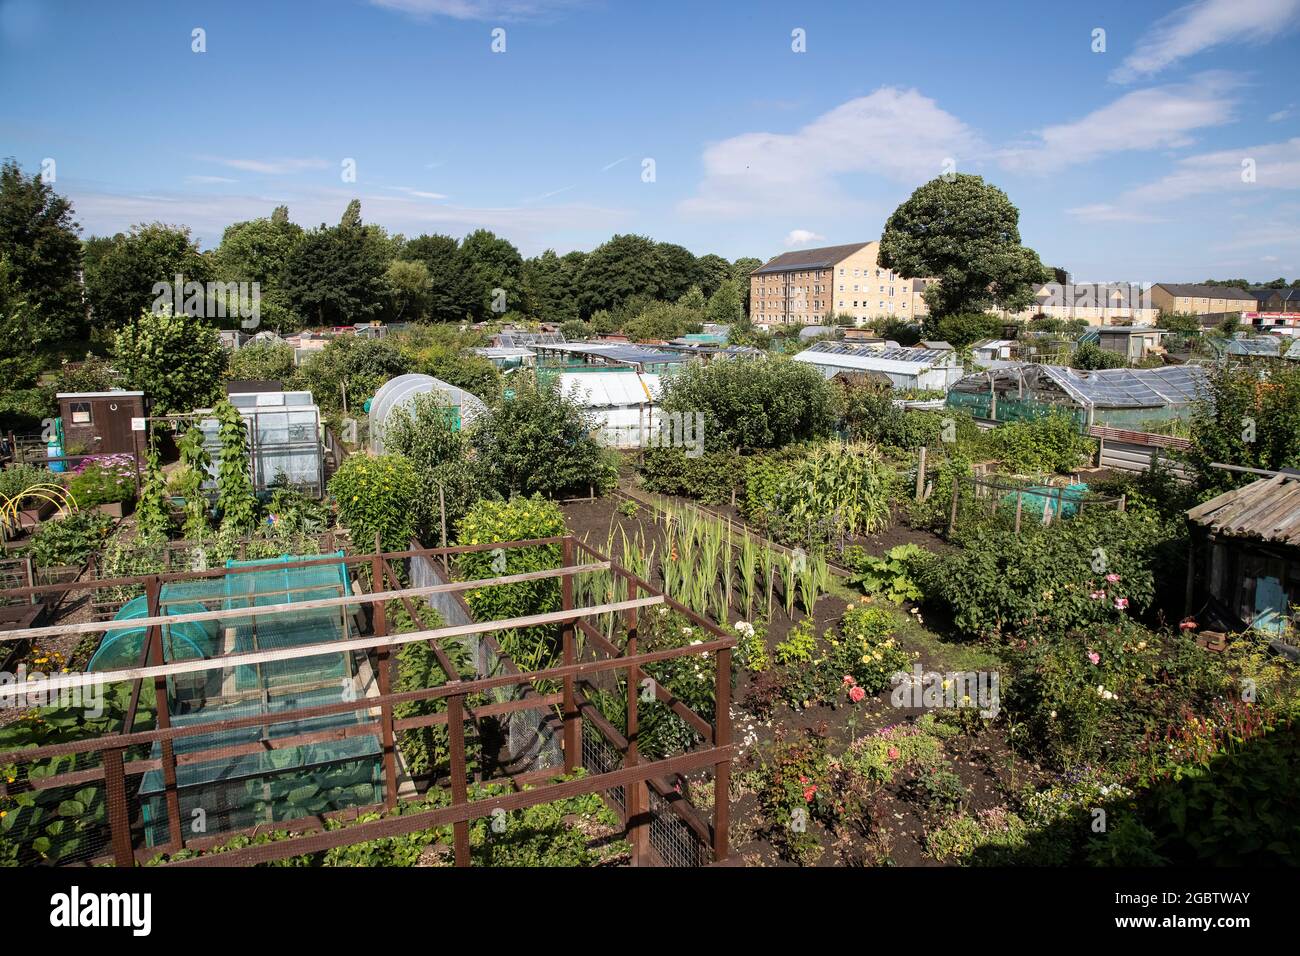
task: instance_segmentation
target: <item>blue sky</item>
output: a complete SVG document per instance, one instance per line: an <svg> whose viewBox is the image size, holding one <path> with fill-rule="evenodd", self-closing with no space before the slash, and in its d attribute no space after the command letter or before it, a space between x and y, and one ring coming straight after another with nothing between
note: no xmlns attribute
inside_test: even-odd
<svg viewBox="0 0 1300 956"><path fill-rule="evenodd" d="M766 258L788 249L877 238L891 209L950 161L1001 186L1020 208L1022 237L1049 263L1066 267L1080 280L1193 281L1212 276L1260 279L1300 276L1300 0L1199 0L1192 2L997 3L623 2L612 0L324 0L320 2L80 2L0 0L0 156L15 156L31 172L52 158L56 187L72 198L85 234L118 231L143 220L185 223L210 247L228 222L265 214L282 202L304 226L336 221L350 197L361 197L364 218L407 235L492 228L525 251L589 249L615 232L638 232L703 253ZM195 28L205 31L206 53L192 51ZM504 30L505 52L492 52L495 29ZM341 179L347 159L355 160L356 182ZM804 31L806 52L793 51L795 29ZM1105 52L1093 52L1095 30L1104 30Z"/></svg>

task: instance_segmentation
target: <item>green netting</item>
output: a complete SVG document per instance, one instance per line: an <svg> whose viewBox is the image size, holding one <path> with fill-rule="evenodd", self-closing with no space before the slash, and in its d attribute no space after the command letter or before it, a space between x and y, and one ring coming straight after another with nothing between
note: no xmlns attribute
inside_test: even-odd
<svg viewBox="0 0 1300 956"><path fill-rule="evenodd" d="M369 735L177 764L177 784L183 827L203 818L203 833L212 833L379 802L382 779L379 740ZM304 658L224 668L169 678L167 703L172 726L191 726L261 714L274 714L346 700L346 689L360 690L353 675L351 653L327 653ZM348 595L350 583L345 563L302 567L316 555L227 562L227 568L259 568L255 571L164 584L159 595L160 611L172 615L297 603ZM352 634L351 607L331 607L162 625L164 659L169 662L343 640ZM176 755L352 726L369 719L364 709L325 717L200 734L175 740ZM145 627L108 633L88 669L101 671L137 665L147 636ZM149 772L141 780L146 838L150 846L166 842L168 824L161 772ZM147 600L140 596L123 607L116 618L124 621L147 616Z"/></svg>
<svg viewBox="0 0 1300 956"><path fill-rule="evenodd" d="M1059 488L1046 485L1031 485L1019 492L1009 492L1000 499L1001 504L1014 509L1019 495L1021 504L1022 513L1043 516L1046 505L1050 500L1054 518L1075 516L1089 491L1086 483L1073 483L1065 487Z"/></svg>
<svg viewBox="0 0 1300 956"><path fill-rule="evenodd" d="M177 784L182 826L192 829L196 820L203 819L202 833L215 833L304 816L378 803L383 798L379 740L374 736L358 736L282 749L177 765ZM177 756L222 746L229 746L351 726L365 721L364 710L223 732L178 738L174 745ZM338 690L322 688L308 692L272 698L267 704L256 700L221 704L173 719L173 726L185 726L264 713L273 714L340 701ZM168 822L162 772L151 771L143 775L140 792L147 843L152 846L166 843ZM160 746L154 745L152 759L161 757Z"/></svg>
<svg viewBox="0 0 1300 956"><path fill-rule="evenodd" d="M1049 403L1003 396L997 400L996 416L991 412L992 398L987 392L980 393L948 391L946 403L949 407L968 411L976 418L1001 422L1031 421L1057 414L1068 414L1081 429L1086 423L1086 413L1084 409L1066 404Z"/></svg>

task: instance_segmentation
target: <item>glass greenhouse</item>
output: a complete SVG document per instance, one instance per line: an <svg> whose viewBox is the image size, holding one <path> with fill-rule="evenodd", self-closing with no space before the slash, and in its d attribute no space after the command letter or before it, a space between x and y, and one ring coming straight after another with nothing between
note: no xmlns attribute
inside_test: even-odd
<svg viewBox="0 0 1300 956"><path fill-rule="evenodd" d="M1026 364L984 371L965 376L953 385L947 395L947 406L967 410L976 418L1001 422L1033 419L1056 412L1069 413L1081 427L1096 425L1139 430L1176 419L1189 418L1196 402L1207 394L1207 374L1201 366L1182 365L1148 369L1120 368L1084 371L1054 365Z"/></svg>

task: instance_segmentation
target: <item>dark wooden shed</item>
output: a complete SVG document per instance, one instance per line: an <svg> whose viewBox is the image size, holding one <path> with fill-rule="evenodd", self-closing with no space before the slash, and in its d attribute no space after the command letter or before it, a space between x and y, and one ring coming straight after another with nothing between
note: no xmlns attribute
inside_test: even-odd
<svg viewBox="0 0 1300 956"><path fill-rule="evenodd" d="M147 414L144 393L139 391L108 391L102 392L60 393L56 395L63 429L65 455L73 452L98 455L113 454L132 454L138 457L143 454L144 442L139 440L144 426L140 425L139 434L133 428L133 420L140 424Z"/></svg>

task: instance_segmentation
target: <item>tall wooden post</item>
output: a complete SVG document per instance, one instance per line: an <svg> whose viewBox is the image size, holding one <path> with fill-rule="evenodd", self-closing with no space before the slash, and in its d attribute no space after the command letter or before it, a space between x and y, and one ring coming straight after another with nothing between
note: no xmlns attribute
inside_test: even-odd
<svg viewBox="0 0 1300 956"><path fill-rule="evenodd" d="M631 848L631 865L636 866L649 866L649 802L648 789L645 781L635 781L625 787L625 804L627 837ZM641 669L635 665L631 665L628 674L627 731L628 745L624 763L625 768L639 765L639 726L638 709L641 675ZM625 656L637 655L637 608L627 610L625 618L628 633L625 649Z"/></svg>
<svg viewBox="0 0 1300 956"><path fill-rule="evenodd" d="M566 773L572 773L582 764L581 753L581 720L576 701L576 679L572 674L563 679L563 744ZM561 633L564 666L576 665L575 621L564 621ZM569 612L574 606L574 583L572 574L566 574L561 580L562 609ZM572 537L565 537L562 548L562 560L565 568L573 567L574 562L574 547Z"/></svg>
<svg viewBox="0 0 1300 956"><path fill-rule="evenodd" d="M391 703L384 702L381 706L381 728L385 791L385 806L391 809L397 805L398 791L393 710ZM377 682L380 695L385 696L391 693L391 668L390 647L382 646L377 649ZM384 587L382 544L380 533L375 535L375 551L371 565L371 593L381 591ZM373 635L380 637L387 636L386 610L384 601L377 601L372 604Z"/></svg>
<svg viewBox="0 0 1300 956"><path fill-rule="evenodd" d="M959 491L959 484L960 478L954 472L952 480L953 481L949 521L947 533L950 537L954 533L957 518Z"/></svg>
<svg viewBox="0 0 1300 956"><path fill-rule="evenodd" d="M454 695L446 699L449 737L452 806L462 806L468 802L466 761L464 731L463 696ZM455 862L458 867L471 866L469 834L469 825L467 821L460 821L453 824Z"/></svg>
<svg viewBox="0 0 1300 956"><path fill-rule="evenodd" d="M926 446L921 446L919 450L917 474L915 489L915 499L918 501L922 500L924 489L925 477L927 461L927 450Z"/></svg>
<svg viewBox="0 0 1300 956"><path fill-rule="evenodd" d="M161 752L165 798L167 810L169 848L175 851L183 848L174 744L169 738L161 742ZM156 720L159 728L164 730L170 728L169 697L166 676L156 676L154 680ZM156 666L164 663L161 625L153 625L148 629L146 639L149 645L148 658L150 664ZM156 618L160 613L160 596L161 584L158 576L154 574L145 584L148 616Z"/></svg>
<svg viewBox="0 0 1300 956"><path fill-rule="evenodd" d="M724 861L729 853L729 812L730 760L723 760L714 765L714 862ZM714 746L719 748L729 746L731 742L730 696L731 690L731 648L719 650L716 656L715 717Z"/></svg>
<svg viewBox="0 0 1300 956"><path fill-rule="evenodd" d="M130 817L125 784L123 749L115 748L103 751L103 761L105 777L106 803L114 861L117 867L133 867L135 863L130 828Z"/></svg>

